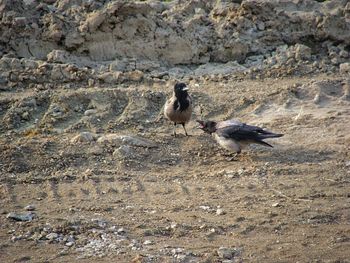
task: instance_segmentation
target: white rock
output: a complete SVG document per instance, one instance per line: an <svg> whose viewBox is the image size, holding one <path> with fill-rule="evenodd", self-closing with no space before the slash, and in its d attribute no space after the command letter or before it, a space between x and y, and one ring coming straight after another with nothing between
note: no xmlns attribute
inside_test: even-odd
<svg viewBox="0 0 350 263"><path fill-rule="evenodd" d="M50 240L54 240L58 238L58 234L54 232L52 233L50 233L46 235L46 239Z"/></svg>
<svg viewBox="0 0 350 263"><path fill-rule="evenodd" d="M219 208L216 210L216 214L218 215L222 215L226 214L226 213L223 209Z"/></svg>
<svg viewBox="0 0 350 263"><path fill-rule="evenodd" d="M97 113L97 110L95 109L89 109L85 111L84 114L85 116L89 116L93 115Z"/></svg>
<svg viewBox="0 0 350 263"><path fill-rule="evenodd" d="M71 139L71 143L87 142L91 142L95 140L96 139L96 135L90 132L81 132L81 133L77 135Z"/></svg>
<svg viewBox="0 0 350 263"><path fill-rule="evenodd" d="M346 73L350 72L350 63L348 62L344 63L343 63L339 65L339 71L342 73Z"/></svg>
<svg viewBox="0 0 350 263"><path fill-rule="evenodd" d="M146 240L142 243L145 245L152 245L153 243L154 242L150 240Z"/></svg>

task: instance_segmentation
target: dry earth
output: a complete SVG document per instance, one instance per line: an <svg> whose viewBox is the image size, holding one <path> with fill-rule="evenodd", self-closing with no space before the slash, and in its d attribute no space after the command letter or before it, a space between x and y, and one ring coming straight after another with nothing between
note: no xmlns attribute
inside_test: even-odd
<svg viewBox="0 0 350 263"><path fill-rule="evenodd" d="M110 1L41 1L3 1L0 5L1 20L0 99L0 262L304 262L350 262L350 104L349 23L350 5L345 1L231 1L174 1L170 3ZM270 140L274 148L252 146L232 161L210 136L196 129L195 118L219 120L234 118L286 134L281 138ZM189 138L178 126L178 138L172 136L172 125L162 116L162 109L176 79L188 83L195 104L193 118L188 126ZM162 47L154 45L159 39L163 41ZM139 47L148 42L143 51Z"/></svg>
<svg viewBox="0 0 350 263"><path fill-rule="evenodd" d="M62 101L67 109L64 117L54 123L49 131L39 127L27 129L32 123L23 122L16 129L1 136L1 167L3 171L1 179L1 262L71 262L79 258L81 262L128 262L138 257L140 262L222 262L216 251L221 247L234 248L234 262L347 262L350 256L349 157L349 93L340 76L319 75L314 77L253 80L232 80L191 84L191 92L197 105L202 104L204 117L214 119L238 118L286 134L283 138L273 141L275 148L253 147L233 161L229 161L211 138L195 129L192 121L189 129L192 136L173 138L171 134L172 126L160 117L165 94L163 85L129 87L91 88L69 91L55 90L36 107L35 117L45 119L52 103ZM32 222L17 222L5 218L10 211L23 212L26 205L34 205L36 217ZM13 108L26 103L37 92L27 91L5 94ZM78 113L70 114L77 107L87 108L92 103L98 113L88 116ZM108 134L135 136L149 140L133 143ZM97 140L78 135L80 130L95 132ZM138 102L123 95L139 93ZM123 104L123 110L112 112L110 107ZM119 119L124 119L125 124L118 127ZM71 236L73 246L66 246ZM153 116L146 109L154 109ZM58 234L50 240L50 233ZM2 112L2 116L7 115L10 110Z"/></svg>

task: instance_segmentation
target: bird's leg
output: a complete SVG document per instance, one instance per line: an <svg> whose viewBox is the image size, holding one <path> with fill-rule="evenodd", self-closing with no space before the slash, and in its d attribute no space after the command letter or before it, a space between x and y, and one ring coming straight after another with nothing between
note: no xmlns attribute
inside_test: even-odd
<svg viewBox="0 0 350 263"><path fill-rule="evenodd" d="M185 124L183 122L182 125L185 132L185 135L188 136L187 132L185 128Z"/></svg>
<svg viewBox="0 0 350 263"><path fill-rule="evenodd" d="M173 136L176 137L176 122L174 122L174 125Z"/></svg>

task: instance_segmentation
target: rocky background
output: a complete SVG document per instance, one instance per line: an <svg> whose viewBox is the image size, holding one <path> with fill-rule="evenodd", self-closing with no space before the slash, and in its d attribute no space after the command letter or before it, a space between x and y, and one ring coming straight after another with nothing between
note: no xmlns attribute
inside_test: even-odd
<svg viewBox="0 0 350 263"><path fill-rule="evenodd" d="M313 1L305 0L112 1L104 0L1 0L0 5L0 262L9 262L202 262L349 262L350 233L349 228L350 136L350 2L346 0ZM172 125L163 117L162 108L176 81L187 82L195 104L193 118L229 119L234 118L284 133L284 137L272 142L274 149L253 147L232 162L210 137L195 129L194 121L188 124L190 136L171 137Z"/></svg>

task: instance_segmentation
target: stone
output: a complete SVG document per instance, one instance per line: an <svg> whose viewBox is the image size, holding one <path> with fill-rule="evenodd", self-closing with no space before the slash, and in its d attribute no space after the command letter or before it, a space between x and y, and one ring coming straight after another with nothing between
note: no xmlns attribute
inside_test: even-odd
<svg viewBox="0 0 350 263"><path fill-rule="evenodd" d="M339 71L342 73L349 73L350 71L350 63L348 62L344 63L343 63L339 65Z"/></svg>
<svg viewBox="0 0 350 263"><path fill-rule="evenodd" d="M96 135L90 132L81 132L81 133L77 135L71 139L71 143L87 142L91 142L95 140L96 139Z"/></svg>
<svg viewBox="0 0 350 263"><path fill-rule="evenodd" d="M33 212L19 213L12 212L6 215L7 218L12 219L16 221L32 221L36 216L37 215Z"/></svg>
<svg viewBox="0 0 350 263"><path fill-rule="evenodd" d="M51 233L50 233L46 235L46 239L51 240L56 240L59 236L57 233L53 232Z"/></svg>
<svg viewBox="0 0 350 263"><path fill-rule="evenodd" d="M216 210L216 214L218 215L222 215L226 214L226 213L223 209L219 208Z"/></svg>
<svg viewBox="0 0 350 263"><path fill-rule="evenodd" d="M154 244L154 242L150 240L146 240L142 243L145 245L150 245Z"/></svg>
<svg viewBox="0 0 350 263"><path fill-rule="evenodd" d="M121 146L113 152L113 156L118 157L118 156L124 158L129 158L134 157L135 154L133 149L129 146L125 145L123 145Z"/></svg>
<svg viewBox="0 0 350 263"><path fill-rule="evenodd" d="M307 60L311 59L311 48L308 47L308 46L301 44L297 44L293 47L295 47L295 59L298 60Z"/></svg>
<svg viewBox="0 0 350 263"><path fill-rule="evenodd" d="M28 211L32 211L36 210L36 207L33 205L27 205L24 209Z"/></svg>
<svg viewBox="0 0 350 263"><path fill-rule="evenodd" d="M66 47L71 49L72 48L76 48L82 44L84 43L84 38L77 32L74 31L67 34L65 40L65 45Z"/></svg>
<svg viewBox="0 0 350 263"><path fill-rule="evenodd" d="M232 259L240 254L240 250L235 248L220 247L217 251L219 258L224 259L228 259L228 260Z"/></svg>
<svg viewBox="0 0 350 263"><path fill-rule="evenodd" d="M84 114L85 116L89 116L93 115L97 113L97 110L95 109L89 109L85 111Z"/></svg>

